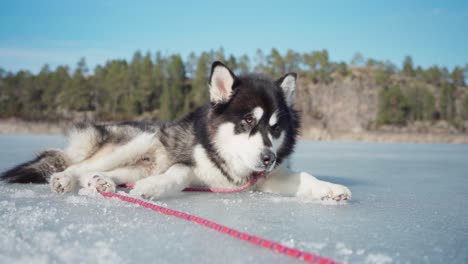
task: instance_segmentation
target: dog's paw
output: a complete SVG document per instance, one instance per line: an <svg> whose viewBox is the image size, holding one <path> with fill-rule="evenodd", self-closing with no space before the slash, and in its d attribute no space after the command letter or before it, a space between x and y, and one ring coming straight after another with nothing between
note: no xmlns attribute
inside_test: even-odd
<svg viewBox="0 0 468 264"><path fill-rule="evenodd" d="M116 185L113 180L106 176L98 174L92 174L89 178L87 186L89 190L90 190L94 192L103 193L101 192L111 193L115 192L116 188Z"/></svg>
<svg viewBox="0 0 468 264"><path fill-rule="evenodd" d="M60 173L55 173L51 175L50 181L49 184L51 188L52 191L58 193L62 193L71 192L75 190L77 179L70 174L65 172L58 172Z"/></svg>
<svg viewBox="0 0 468 264"><path fill-rule="evenodd" d="M298 196L314 200L333 200L338 202L342 201L351 200L351 191L346 187L342 185L336 184L331 183L319 180L314 180L307 183L304 187L300 193L298 193Z"/></svg>
<svg viewBox="0 0 468 264"><path fill-rule="evenodd" d="M157 191L158 187L153 184L143 182L140 180L135 183L134 188L130 191L130 195L137 196L141 197L145 199L151 199L158 198L160 193L160 192Z"/></svg>
<svg viewBox="0 0 468 264"><path fill-rule="evenodd" d="M139 196L145 199L155 199L168 196L172 193L174 186L169 182L162 180L162 177L151 177L140 180L136 182L134 188L130 191L130 195Z"/></svg>
<svg viewBox="0 0 468 264"><path fill-rule="evenodd" d="M350 190L346 187L342 185L330 183L327 183L329 187L326 187L327 191L327 193L325 196L321 197L321 200L328 200L343 201L350 200L352 195Z"/></svg>

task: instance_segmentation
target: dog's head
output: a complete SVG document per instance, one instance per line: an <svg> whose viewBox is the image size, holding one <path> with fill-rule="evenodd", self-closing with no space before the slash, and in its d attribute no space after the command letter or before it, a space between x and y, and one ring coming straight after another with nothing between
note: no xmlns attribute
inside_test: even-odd
<svg viewBox="0 0 468 264"><path fill-rule="evenodd" d="M231 169L240 174L250 173L254 171L270 171L292 152L296 139L299 122L297 113L293 108L295 99L296 73L289 73L275 81L265 77L257 75L236 76L230 69L220 62L213 62L209 81L210 91L210 99L212 107L209 118L208 129L217 153L229 164Z"/></svg>

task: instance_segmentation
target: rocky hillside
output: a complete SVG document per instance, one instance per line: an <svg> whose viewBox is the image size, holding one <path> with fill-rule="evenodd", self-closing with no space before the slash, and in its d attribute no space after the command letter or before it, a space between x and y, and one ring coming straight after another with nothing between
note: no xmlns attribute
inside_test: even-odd
<svg viewBox="0 0 468 264"><path fill-rule="evenodd" d="M332 131L337 131L357 132L369 129L375 121L377 115L378 101L378 93L381 88L376 85L373 79L369 76L353 76L338 78L330 83L315 83L305 80L301 80L297 93L298 101L298 106L302 113L303 123L305 127L314 127Z"/></svg>
<svg viewBox="0 0 468 264"><path fill-rule="evenodd" d="M401 125L385 124L378 124L377 120L379 113L379 95L385 89L385 85L379 85L371 72L364 69L354 69L351 74L345 77L336 75L331 82L313 82L305 77L300 79L297 95L298 107L302 111L303 129L303 136L307 138L325 140L333 139L342 140L388 141L433 142L468 142L468 122L455 117L456 123L438 119L440 95L436 86L425 84L426 89L430 90L435 96L434 118L430 120L410 120ZM459 87L455 95L455 116L462 116L464 99L468 92L467 87ZM409 83L403 78L393 78L392 83Z"/></svg>

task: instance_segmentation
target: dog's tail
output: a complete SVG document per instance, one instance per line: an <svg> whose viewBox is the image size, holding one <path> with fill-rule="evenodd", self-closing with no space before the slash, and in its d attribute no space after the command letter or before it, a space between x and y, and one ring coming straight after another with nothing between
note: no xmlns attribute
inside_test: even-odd
<svg viewBox="0 0 468 264"><path fill-rule="evenodd" d="M70 167L70 162L68 158L65 153L59 150L47 150L40 153L35 159L21 164L11 169L0 174L0 180L3 180L9 183L46 183L51 175L54 173L64 171L69 165Z"/></svg>

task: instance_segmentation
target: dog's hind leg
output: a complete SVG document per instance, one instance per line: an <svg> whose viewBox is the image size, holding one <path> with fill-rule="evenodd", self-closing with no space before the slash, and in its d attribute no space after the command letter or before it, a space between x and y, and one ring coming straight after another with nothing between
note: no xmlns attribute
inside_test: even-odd
<svg viewBox="0 0 468 264"><path fill-rule="evenodd" d="M80 163L72 165L63 172L52 175L50 185L52 190L56 192L69 192L74 191L76 184L79 180L81 185L87 186L87 181L84 185L82 180L79 179L83 175L88 175L94 172L100 172L111 171L121 167L125 167L131 164L135 163L151 149L154 148L155 142L154 134L144 133L137 136L125 144L118 146L114 146L107 149L103 147L92 156Z"/></svg>
<svg viewBox="0 0 468 264"><path fill-rule="evenodd" d="M101 157L97 158L92 157L84 162L71 166L68 170L72 171L76 174L82 174L95 171L109 171L121 167L123 167L136 162L143 156L152 149L158 141L157 140L154 133L142 133L123 145L114 146L113 149Z"/></svg>
<svg viewBox="0 0 468 264"><path fill-rule="evenodd" d="M103 134L103 128L98 129L99 126L88 124L86 125L78 125L69 130L67 134L68 142L65 149L62 153L67 158L68 162L67 166L61 170L57 171L50 175L49 185L51 186L52 191L59 193L69 192L74 191L77 181L77 176L79 176L70 169L73 168L78 164L85 162L90 157L101 147L106 138Z"/></svg>
<svg viewBox="0 0 468 264"><path fill-rule="evenodd" d="M71 164L77 164L87 159L93 155L102 145L106 140L106 136L104 135L105 127L89 124L79 125L72 127L67 133L68 143L64 151L70 159Z"/></svg>

